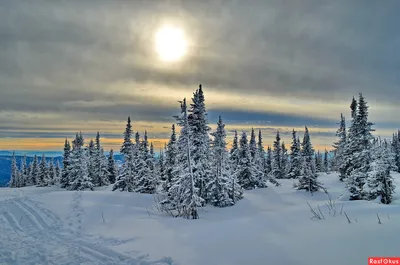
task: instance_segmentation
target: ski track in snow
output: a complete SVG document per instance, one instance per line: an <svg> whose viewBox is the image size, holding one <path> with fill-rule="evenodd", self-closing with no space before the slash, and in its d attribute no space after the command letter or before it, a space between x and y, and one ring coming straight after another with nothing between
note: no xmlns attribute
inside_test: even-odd
<svg viewBox="0 0 400 265"><path fill-rule="evenodd" d="M0 207L2 214L0 217L0 234L2 234L0 240L0 264L22 264L26 265L33 264L41 265L54 264L66 265L79 264L106 264L137 265L160 264L173 264L169 259L152 262L142 260L145 256L137 258L117 252L113 250L103 246L116 240L108 240L101 237L96 239L95 244L92 237L80 234L78 225L78 230L65 228L61 220L56 214L45 208L40 206L38 202L33 201L27 197L19 196L19 197L0 202ZM75 207L76 201L74 205L72 212L78 218L81 213L81 207Z"/></svg>

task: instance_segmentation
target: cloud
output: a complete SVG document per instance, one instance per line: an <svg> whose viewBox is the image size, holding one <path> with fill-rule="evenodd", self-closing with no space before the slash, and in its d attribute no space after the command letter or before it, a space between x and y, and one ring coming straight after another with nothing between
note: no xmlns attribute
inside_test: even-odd
<svg viewBox="0 0 400 265"><path fill-rule="evenodd" d="M333 127L341 112L348 116L348 107L351 97L362 91L371 105L371 119L386 133L389 128L396 129L400 78L397 71L400 36L397 31L399 2L391 0L365 5L358 1L319 2L308 0L251 0L245 3L237 0L174 1L88 1L39 1L17 0L0 2L0 137L11 135L25 137L24 133L47 134L42 132L72 133L80 128L90 131L101 130L114 135L123 128L126 117L130 115L141 131L147 128L158 136L167 135L175 114L179 109L176 101L184 97L190 98L199 83L204 84L208 109L212 122L221 113L228 124L252 126L267 125L294 127L308 126ZM189 54L182 62L174 64L161 64L152 48L154 31L164 23L178 24L185 29L189 42Z"/></svg>

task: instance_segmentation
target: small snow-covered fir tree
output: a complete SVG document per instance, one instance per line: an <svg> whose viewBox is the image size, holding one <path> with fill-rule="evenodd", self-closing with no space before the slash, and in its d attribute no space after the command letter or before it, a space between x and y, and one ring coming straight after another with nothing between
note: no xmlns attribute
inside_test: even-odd
<svg viewBox="0 0 400 265"><path fill-rule="evenodd" d="M120 152L123 155L129 155L131 151L132 145L133 145L132 140L133 133L132 129L131 120L129 116L128 118L126 128L123 134L124 136L124 140L121 147Z"/></svg>
<svg viewBox="0 0 400 265"><path fill-rule="evenodd" d="M38 157L39 156L35 155L34 156L31 166L32 165L30 172L30 176L29 176L28 180L31 185L38 185L39 165Z"/></svg>
<svg viewBox="0 0 400 265"><path fill-rule="evenodd" d="M239 148L238 135L236 129L234 132L234 136L231 149L230 149L229 154L230 168L235 175L238 169L239 161Z"/></svg>
<svg viewBox="0 0 400 265"><path fill-rule="evenodd" d="M301 175L302 159L301 153L300 146L297 141L296 131L293 128L292 135L292 143L290 149L290 168L288 174L288 178L295 179L299 177Z"/></svg>
<svg viewBox="0 0 400 265"><path fill-rule="evenodd" d="M109 153L108 160L107 173L108 171L108 179L109 183L114 184L116 181L118 171L117 166L115 162L113 149L111 149Z"/></svg>
<svg viewBox="0 0 400 265"><path fill-rule="evenodd" d="M270 175L269 174L271 173L272 169L272 150L270 146L268 146L267 149L266 166L266 170L265 168L266 174Z"/></svg>
<svg viewBox="0 0 400 265"><path fill-rule="evenodd" d="M341 119L339 123L338 122L339 127L337 131L336 130L336 135L339 139L333 144L334 150L333 148L334 157L332 163L333 170L335 170L339 171L340 175L339 177L342 182L344 180L346 171L344 166L343 168L343 164L345 161L347 138L347 136L345 118L343 114L341 114Z"/></svg>
<svg viewBox="0 0 400 265"><path fill-rule="evenodd" d="M165 153L165 159L164 174L165 176L163 181L162 179L162 188L163 192L167 194L177 176L177 171L175 170L178 166L177 163L178 149L177 142L177 138L175 129L175 125L173 123L171 130L171 135L169 140L167 146Z"/></svg>
<svg viewBox="0 0 400 265"><path fill-rule="evenodd" d="M57 178L56 174L54 161L54 157L52 157L50 163L49 161L48 170L48 185L54 185L55 183L56 178Z"/></svg>
<svg viewBox="0 0 400 265"><path fill-rule="evenodd" d="M312 145L311 140L307 126L306 125L302 145L302 151L301 149L303 159L302 170L302 174L298 182L295 187L299 190L305 190L312 193L322 188L322 183L319 182L317 178L318 176L316 172L316 167L314 158L314 150Z"/></svg>
<svg viewBox="0 0 400 265"><path fill-rule="evenodd" d="M383 146L375 145L373 149L374 159L371 164L370 169L366 182L363 187L363 191L367 199L373 200L379 197L381 202L384 204L390 204L393 198L392 198L395 191L395 185L393 179L390 172L391 162L391 155L389 150Z"/></svg>
<svg viewBox="0 0 400 265"><path fill-rule="evenodd" d="M330 171L329 159L328 155L330 154L328 152L325 148L324 156L324 160L323 165L324 163L323 169L324 167L324 172L327 173Z"/></svg>
<svg viewBox="0 0 400 265"><path fill-rule="evenodd" d="M322 187L322 185L317 179L317 175L315 172L315 168L314 161L309 162L307 158L308 157L303 157L302 174L297 184L296 183L296 188L299 190L305 190L309 192L312 194L317 191Z"/></svg>
<svg viewBox="0 0 400 265"><path fill-rule="evenodd" d="M26 155L24 155L21 161L21 167L19 176L17 186L20 187L24 187L26 184L26 179L28 172L27 163L27 159Z"/></svg>
<svg viewBox="0 0 400 265"><path fill-rule="evenodd" d="M227 146L226 139L225 125L222 120L220 115L217 125L216 131L211 134L214 138L212 142L212 168L213 178L210 189L211 191L211 202L214 206L221 207L229 206L234 204L237 200L237 196L235 188L235 180L232 176L229 165ZM241 189L236 189L239 191Z"/></svg>
<svg viewBox="0 0 400 265"><path fill-rule="evenodd" d="M55 166L55 172L56 176L54 182L54 183L56 186L60 186L60 182L62 174L62 169L61 169L59 161L57 159Z"/></svg>
<svg viewBox="0 0 400 265"><path fill-rule="evenodd" d="M88 189L93 190L93 186L92 179L90 179L88 169L88 156L86 150L84 150L84 139L82 133L78 133L80 134L76 134L76 138L73 142L73 148L71 153L71 157L69 166L70 182L68 186L68 190L83 190Z"/></svg>
<svg viewBox="0 0 400 265"><path fill-rule="evenodd" d="M135 186L134 191L141 193L146 193L150 194L154 193L156 189L154 175L150 167L151 160L149 150L149 146L147 134L147 131L145 131L143 141L140 143L139 154L136 161L136 169L135 182Z"/></svg>
<svg viewBox="0 0 400 265"><path fill-rule="evenodd" d="M283 175L283 178L288 178L287 173L289 169L290 164L289 163L289 155L288 155L286 147L284 142L282 142L281 149L281 167Z"/></svg>
<svg viewBox="0 0 400 265"><path fill-rule="evenodd" d="M19 176L19 171L17 166L16 155L15 157L15 152L13 152L11 167L11 174L9 183L9 187L12 188L16 188Z"/></svg>
<svg viewBox="0 0 400 265"><path fill-rule="evenodd" d="M250 151L246 132L243 131L242 134L240 141L239 151L238 155L239 161L238 167L236 172L238 181L242 188L248 190L253 189L257 187L257 182L253 173L254 172L252 166L251 155Z"/></svg>
<svg viewBox="0 0 400 265"><path fill-rule="evenodd" d="M315 162L316 168L316 172L319 173L323 171L323 162L321 153L318 151L315 155Z"/></svg>
<svg viewBox="0 0 400 265"><path fill-rule="evenodd" d="M70 161L71 149L70 142L67 140L69 139L65 139L64 149L63 158L63 167L61 171L60 186L62 188L67 188L69 184L69 175Z"/></svg>
<svg viewBox="0 0 400 265"><path fill-rule="evenodd" d="M267 167L266 162L266 154L264 149L262 135L261 131L260 129L258 133L257 150L255 158L254 163L255 170L254 170L256 178L257 178L257 187L261 188L265 188L267 187L268 175L266 168Z"/></svg>
<svg viewBox="0 0 400 265"><path fill-rule="evenodd" d="M46 159L45 155L43 153L41 160L39 164L39 170L37 182L37 185L42 187L47 186L48 186L48 170L47 166Z"/></svg>
<svg viewBox="0 0 400 265"><path fill-rule="evenodd" d="M276 138L273 144L272 159L272 168L271 175L276 179L283 179L284 177L284 171L283 171L281 163L282 163L282 149L280 140L281 140L280 136L279 131L277 131Z"/></svg>
<svg viewBox="0 0 400 265"><path fill-rule="evenodd" d="M96 184L97 180L96 171L96 163L97 155L95 145L93 139L91 139L88 145L86 150L87 154L88 162L88 169L89 177L92 179L94 186L98 186Z"/></svg>

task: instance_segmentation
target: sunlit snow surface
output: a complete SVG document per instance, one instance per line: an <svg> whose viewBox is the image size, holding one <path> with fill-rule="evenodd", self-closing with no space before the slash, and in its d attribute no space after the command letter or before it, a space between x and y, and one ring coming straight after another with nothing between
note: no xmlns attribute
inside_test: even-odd
<svg viewBox="0 0 400 265"><path fill-rule="evenodd" d="M328 197L322 192L311 195L303 191L293 190L293 180L283 180L281 187L271 187L245 192L245 197L235 206L222 209L211 207L200 210L200 220L188 220L166 216L156 211L152 195L147 195L112 191L110 186L96 191L72 192L52 187L46 188L29 187L18 189L0 188L0 264L61 264L129 264L220 265L263 265L267 264L298 265L340 264L363 265L368 264L367 256L400 256L400 174L394 174L398 188L392 205L383 205L378 202L348 201L343 184L339 182L336 174L321 174L320 179L336 201L336 215L330 214L326 205ZM319 206L326 220L312 220L307 200L313 208ZM344 213L351 219L350 225ZM381 220L379 225L377 213Z"/></svg>

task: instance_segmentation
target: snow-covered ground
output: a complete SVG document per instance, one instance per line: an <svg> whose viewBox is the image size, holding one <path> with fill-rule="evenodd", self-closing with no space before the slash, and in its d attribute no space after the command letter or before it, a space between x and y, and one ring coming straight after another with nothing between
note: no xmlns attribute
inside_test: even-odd
<svg viewBox="0 0 400 265"><path fill-rule="evenodd" d="M257 265L274 264L291 265L336 264L366 265L368 256L400 256L400 174L394 174L398 187L392 205L383 205L378 202L355 201L351 202L347 200L343 184L339 182L336 174L321 174L320 179L336 201L336 216L328 211L326 194L321 192L311 195L303 191L295 191L292 187L293 181L287 180L281 181L283 185L279 187L272 187L245 192L245 198L232 207L219 209L211 207L200 210L200 220L189 220L165 216L155 210L153 196L123 192L113 192L107 187L97 191L73 192L52 188L39 188L31 187L16 189L0 188L0 264L143 264L218 265ZM313 220L307 201L315 208L319 205L326 220ZM351 219L350 225L344 213ZM381 221L379 225L377 213Z"/></svg>

